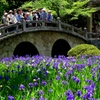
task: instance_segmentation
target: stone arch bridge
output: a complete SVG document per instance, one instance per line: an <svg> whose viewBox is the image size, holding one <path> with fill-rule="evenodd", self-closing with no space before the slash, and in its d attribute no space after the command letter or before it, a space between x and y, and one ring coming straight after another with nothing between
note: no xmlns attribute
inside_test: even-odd
<svg viewBox="0 0 100 100"><path fill-rule="evenodd" d="M5 57L14 55L17 56L24 56L29 54L30 55L35 55L37 54L42 55L55 57L53 56L58 55L63 55L67 56L67 52L73 47L79 44L86 43L87 43L87 37L86 33L75 27L68 24L62 23L60 20L52 22L44 21L39 21L25 22L23 19L22 23L19 23L8 26L2 27L0 29L0 57Z"/></svg>

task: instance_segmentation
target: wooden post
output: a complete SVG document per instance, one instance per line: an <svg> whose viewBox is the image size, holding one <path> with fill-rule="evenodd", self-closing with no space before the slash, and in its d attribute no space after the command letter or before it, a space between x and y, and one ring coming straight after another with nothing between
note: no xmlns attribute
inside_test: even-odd
<svg viewBox="0 0 100 100"><path fill-rule="evenodd" d="M92 13L90 17L91 18L87 17L87 30L88 32L92 32ZM88 5L90 8L92 4L91 0L88 4Z"/></svg>
<svg viewBox="0 0 100 100"><path fill-rule="evenodd" d="M90 18L87 18L87 30L88 32L92 32L92 13Z"/></svg>
<svg viewBox="0 0 100 100"><path fill-rule="evenodd" d="M61 22L60 17L57 17L58 23L58 29L61 30L62 29L61 26Z"/></svg>

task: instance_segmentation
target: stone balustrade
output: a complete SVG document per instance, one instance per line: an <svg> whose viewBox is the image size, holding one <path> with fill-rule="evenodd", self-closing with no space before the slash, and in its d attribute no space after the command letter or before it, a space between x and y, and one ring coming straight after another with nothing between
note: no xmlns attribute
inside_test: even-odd
<svg viewBox="0 0 100 100"><path fill-rule="evenodd" d="M61 22L59 17L57 21L31 21L27 22L23 19L21 23L13 24L12 24L8 26L6 26L0 27L0 39L4 38L6 35L6 37L12 34L17 34L25 32L29 32L33 31L31 32L36 31L50 31L48 30L53 31L58 31L63 32L63 31L69 34L71 34L75 36L77 36L85 40L87 39L87 35L86 32L83 31L78 28L73 26L66 23Z"/></svg>

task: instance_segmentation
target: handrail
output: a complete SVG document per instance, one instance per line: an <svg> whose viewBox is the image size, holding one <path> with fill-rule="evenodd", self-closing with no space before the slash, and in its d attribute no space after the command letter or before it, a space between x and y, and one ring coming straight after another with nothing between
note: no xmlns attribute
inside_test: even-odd
<svg viewBox="0 0 100 100"><path fill-rule="evenodd" d="M85 38L85 35L86 37L85 32L74 26L61 22L61 25L66 26L66 27L72 29L70 30L84 36Z"/></svg>
<svg viewBox="0 0 100 100"><path fill-rule="evenodd" d="M90 39L100 39L100 33L91 32L87 32L87 38Z"/></svg>
<svg viewBox="0 0 100 100"><path fill-rule="evenodd" d="M81 30L76 27L73 26L66 23L61 22L59 18L58 21L40 21L42 20L36 21L31 21L27 22L23 19L21 23L13 24L12 24L8 26L0 27L0 34L1 32L0 37L6 36L8 34L14 34L16 32L23 32L30 31L30 29L33 30L35 29L40 30L47 30L62 31L66 31L68 33L72 34L76 36L78 36L82 38L86 39L86 33L85 32Z"/></svg>

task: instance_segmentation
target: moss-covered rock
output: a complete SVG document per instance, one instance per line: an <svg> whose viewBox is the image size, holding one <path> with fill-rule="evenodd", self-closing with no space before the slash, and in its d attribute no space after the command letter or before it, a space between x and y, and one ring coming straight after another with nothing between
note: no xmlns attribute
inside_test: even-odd
<svg viewBox="0 0 100 100"><path fill-rule="evenodd" d="M68 56L73 56L80 57L82 55L90 55L91 56L96 55L100 55L100 50L96 47L94 45L86 44L82 44L78 45L74 47L68 51Z"/></svg>

